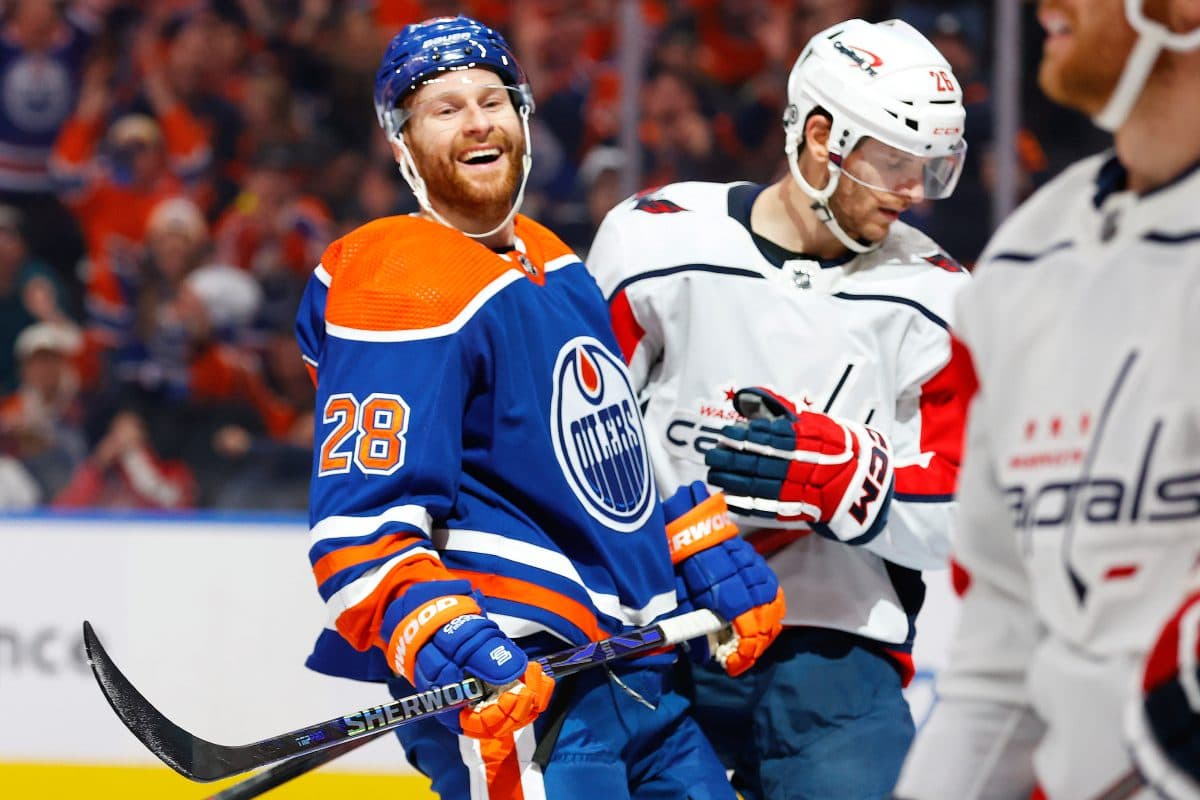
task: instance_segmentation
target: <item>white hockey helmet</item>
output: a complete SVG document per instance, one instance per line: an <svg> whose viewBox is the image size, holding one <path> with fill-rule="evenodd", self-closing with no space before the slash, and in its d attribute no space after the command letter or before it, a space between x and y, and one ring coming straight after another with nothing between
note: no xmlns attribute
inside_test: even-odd
<svg viewBox="0 0 1200 800"><path fill-rule="evenodd" d="M842 243L856 252L868 252L880 244L858 242L843 231L827 205L842 174L871 188L930 199L949 197L958 182L965 156L965 114L960 87L946 59L924 36L900 19L876 23L851 18L813 36L797 60L788 78L788 105L784 117L786 155L792 175L809 198L815 211ZM830 114L829 181L820 190L805 181L797 162L806 120L817 107ZM845 170L845 161L856 147L868 146L854 171Z"/></svg>
<svg viewBox="0 0 1200 800"><path fill-rule="evenodd" d="M1179 52L1185 52L1200 48L1200 28L1186 33L1172 33L1166 26L1147 17L1143 9L1143 0L1125 0L1125 12L1129 23L1139 36L1132 51L1126 60L1117 84L1103 109L1093 117L1093 121L1099 128L1112 132L1122 125L1135 104L1160 53L1164 48Z"/></svg>

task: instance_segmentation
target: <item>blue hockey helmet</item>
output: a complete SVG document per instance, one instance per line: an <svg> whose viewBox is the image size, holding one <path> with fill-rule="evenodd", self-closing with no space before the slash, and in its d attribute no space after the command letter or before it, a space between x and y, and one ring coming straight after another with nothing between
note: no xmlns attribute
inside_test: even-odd
<svg viewBox="0 0 1200 800"><path fill-rule="evenodd" d="M526 107L529 114L533 109L532 94L526 77L504 37L494 29L466 16L439 17L408 25L392 39L383 57L375 80L374 103L379 123L390 138L397 136L405 120L394 113L398 104L425 81L442 73L478 67L494 71L504 84L515 88L520 98L519 107Z"/></svg>

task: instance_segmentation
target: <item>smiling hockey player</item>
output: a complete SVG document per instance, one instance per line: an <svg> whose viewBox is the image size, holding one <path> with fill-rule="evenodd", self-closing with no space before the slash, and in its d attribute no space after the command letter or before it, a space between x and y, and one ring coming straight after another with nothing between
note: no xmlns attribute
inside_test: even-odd
<svg viewBox="0 0 1200 800"><path fill-rule="evenodd" d="M396 697L477 676L490 696L459 713L414 722L397 730L409 758L445 800L576 797L584 785L590 797L734 797L714 753L668 683L673 653L650 656L554 682L531 657L641 627L685 605L710 608L732 623L733 635L717 653L731 672L749 667L777 633L784 603L772 571L727 525L700 525L723 517L721 497L672 500L674 521L668 530L652 476L640 414L598 290L580 260L551 232L516 211L530 166L528 119L534 104L523 73L498 32L462 16L407 26L389 45L378 74L374 95L379 120L423 213L372 221L329 246L308 286L296 324L303 354L317 381L310 561L330 620L308 664L321 672L368 680L389 680Z"/></svg>

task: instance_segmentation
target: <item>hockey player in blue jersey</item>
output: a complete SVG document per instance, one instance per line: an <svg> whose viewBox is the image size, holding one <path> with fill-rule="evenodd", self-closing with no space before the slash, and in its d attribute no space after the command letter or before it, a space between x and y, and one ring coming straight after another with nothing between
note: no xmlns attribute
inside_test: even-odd
<svg viewBox="0 0 1200 800"><path fill-rule="evenodd" d="M310 512L312 568L328 611L328 625L307 663L321 672L367 680L387 680L396 697L475 675L490 688L485 700L461 712L398 728L407 756L444 799L562 797L587 795L610 798L733 798L720 763L670 684L671 652L556 681L528 658L633 629L690 606L711 608L733 624L714 656L733 674L748 669L779 631L784 602L774 574L729 525L722 498L690 489L672 499L670 526L659 502L638 407L598 289L578 258L552 232L516 212L531 163L528 121L534 105L522 71L499 33L459 16L407 26L387 48L375 85L375 110L422 212L372 221L330 245L309 283L296 324L302 352L317 382L316 432Z"/></svg>
<svg viewBox="0 0 1200 800"><path fill-rule="evenodd" d="M644 407L651 458L661 486L702 479L723 488L744 532L775 570L787 596L786 630L756 666L736 682L706 667L693 669L697 716L747 799L887 797L914 731L901 686L912 675L911 648L924 591L920 570L945 567L965 405L965 377L949 334L951 300L969 278L935 243L897 218L914 203L951 194L965 154L961 90L944 57L908 24L846 21L814 36L790 72L785 120L787 172L773 185L682 183L644 192L620 204L604 219L588 262L609 302L616 332Z"/></svg>

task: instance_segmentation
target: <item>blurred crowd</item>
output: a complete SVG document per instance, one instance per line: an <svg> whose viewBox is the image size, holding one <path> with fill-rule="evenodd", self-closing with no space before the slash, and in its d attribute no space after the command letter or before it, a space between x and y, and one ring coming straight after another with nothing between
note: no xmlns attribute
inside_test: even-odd
<svg viewBox="0 0 1200 800"><path fill-rule="evenodd" d="M0 507L305 509L313 432L311 383L293 340L293 313L305 280L329 242L368 219L416 209L375 121L371 100L375 68L387 42L404 24L437 15L465 12L506 32L529 76L538 108L533 120L534 166L524 208L585 254L596 224L620 198L620 3L612 0L347 0L7 0L0 30ZM954 198L913 208L909 217L965 264L975 260L989 234L993 155L988 4L954 0L641 0L644 66L638 132L642 187L689 179L771 181L783 166L781 117L788 69L808 37L845 17L904 18L930 36L956 70L968 104L968 166ZM1079 154L1105 146L1087 124L1043 102L1026 74L1025 126L1015 142L1025 192ZM1026 12L1026 51L1041 44Z"/></svg>

